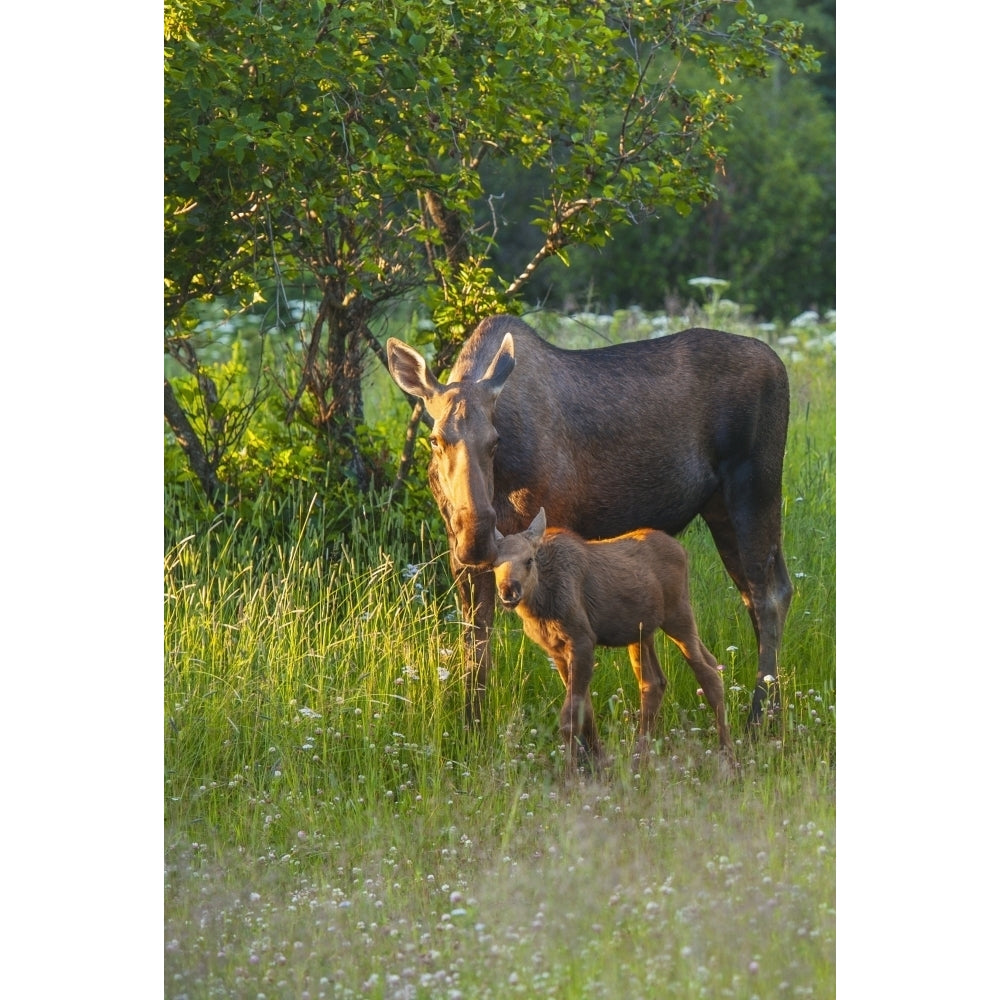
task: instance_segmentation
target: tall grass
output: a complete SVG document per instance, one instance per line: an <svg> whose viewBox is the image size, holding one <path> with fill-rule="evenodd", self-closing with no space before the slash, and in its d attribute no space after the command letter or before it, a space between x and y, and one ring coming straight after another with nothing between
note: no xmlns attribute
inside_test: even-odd
<svg viewBox="0 0 1000 1000"><path fill-rule="evenodd" d="M460 633L454 589L442 582L443 553L401 542L390 519L358 523L334 551L315 506L289 519L300 527L282 543L268 537L264 515L192 536L171 545L165 559L165 996L170 997L759 997L834 996L835 605L833 359L823 350L789 361L793 398L785 481L785 551L796 589L781 655L783 707L779 726L760 741L738 740L741 776L728 780L717 770L717 738L690 671L673 648L661 648L670 683L651 767L635 777L627 765L639 708L635 681L623 651L601 651L592 691L602 737L621 765L605 779L565 781L556 723L562 683L543 654L523 638L516 616L499 614L485 723L473 733L463 727ZM733 735L741 736L757 659L748 617L703 527L695 523L681 539L691 553L693 602L704 641L724 665Z"/></svg>

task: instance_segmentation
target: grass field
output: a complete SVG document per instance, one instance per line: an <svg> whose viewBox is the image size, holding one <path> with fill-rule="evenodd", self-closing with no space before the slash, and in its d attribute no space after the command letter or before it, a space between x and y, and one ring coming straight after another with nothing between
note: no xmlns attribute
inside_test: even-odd
<svg viewBox="0 0 1000 1000"><path fill-rule="evenodd" d="M742 768L736 779L720 774L715 732L686 663L660 642L669 684L652 765L637 777L628 768L639 698L625 650L601 650L592 690L602 738L620 765L603 779L563 779L557 720L562 684L544 655L523 638L516 615L499 615L486 719L476 733L462 726L462 673L455 594L442 580L443 552L425 550L419 559L361 526L337 554L325 551L313 517L303 510L299 539L281 549L263 548L254 523L193 535L170 547L165 560L165 796L165 997L268 997L484 998L489 997L833 997L835 992L835 359L827 328L791 331L780 346L791 376L792 414L785 471L785 552L795 589L781 656L782 716L775 729L756 742L741 738L757 659L750 621L700 521L681 537L691 556L693 602L703 640L725 667L729 715Z"/></svg>

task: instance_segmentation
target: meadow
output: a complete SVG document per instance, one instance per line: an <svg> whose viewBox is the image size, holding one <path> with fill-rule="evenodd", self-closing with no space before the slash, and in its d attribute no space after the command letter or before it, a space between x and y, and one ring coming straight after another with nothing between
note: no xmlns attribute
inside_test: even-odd
<svg viewBox="0 0 1000 1000"><path fill-rule="evenodd" d="M835 993L835 337L832 318L807 317L783 330L745 328L738 316L714 317L715 325L768 338L789 366L792 411L784 478L784 547L795 590L780 659L781 713L757 740L743 730L757 661L749 618L700 520L680 536L691 558L692 600L703 640L725 669L727 708L741 766L735 778L720 768L716 733L688 666L661 634L658 647L669 682L650 766L635 776L629 763L639 697L625 650L600 650L592 690L601 738L618 763L604 776L565 779L557 718L564 691L552 664L523 635L516 615L499 613L485 720L474 732L465 729L458 606L434 530L401 546L391 510L361 518L334 551L322 530L318 500L297 513L297 534L284 545L268 542L266 496L255 518L182 536L165 553L164 779L165 783L164 997L430 998L553 997L564 998L833 997ZM535 324L563 345L666 333L666 319L632 314ZM393 391L376 381L373 396Z"/></svg>

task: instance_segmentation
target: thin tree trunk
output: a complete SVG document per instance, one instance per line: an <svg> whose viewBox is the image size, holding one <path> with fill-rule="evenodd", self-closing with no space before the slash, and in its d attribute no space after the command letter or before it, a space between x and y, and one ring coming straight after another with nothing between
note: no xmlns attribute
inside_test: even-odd
<svg viewBox="0 0 1000 1000"><path fill-rule="evenodd" d="M432 220L442 237L448 262L453 265L465 262L468 258L468 246L462 226L462 215L447 208L438 194L429 190L424 192L424 203Z"/></svg>
<svg viewBox="0 0 1000 1000"><path fill-rule="evenodd" d="M184 411L176 399L169 381L164 379L165 403L165 417L177 440L187 457L190 467L198 479L210 504L218 511L223 505L220 498L222 491L215 470L206 453L203 445L190 423Z"/></svg>

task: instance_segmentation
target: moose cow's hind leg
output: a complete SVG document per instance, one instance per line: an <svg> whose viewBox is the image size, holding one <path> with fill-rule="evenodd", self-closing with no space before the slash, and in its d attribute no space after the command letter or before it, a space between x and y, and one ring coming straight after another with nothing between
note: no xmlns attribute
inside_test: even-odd
<svg viewBox="0 0 1000 1000"><path fill-rule="evenodd" d="M758 644L758 666L755 686L747 724L752 733L761 724L769 702L771 712L778 707L778 652L792 592L791 584L781 550L780 537L780 495L768 501L764 508L756 507L744 497L741 503L726 503L721 492L716 492L701 512L709 528L726 569L736 585L748 610Z"/></svg>

